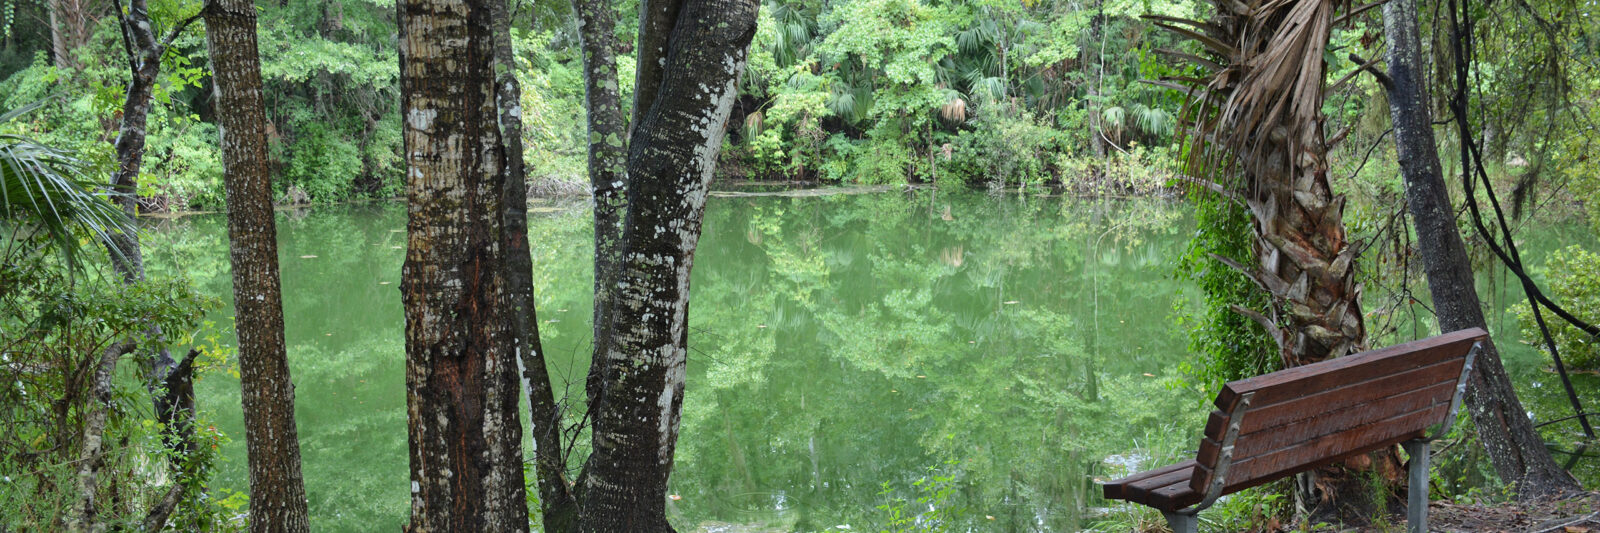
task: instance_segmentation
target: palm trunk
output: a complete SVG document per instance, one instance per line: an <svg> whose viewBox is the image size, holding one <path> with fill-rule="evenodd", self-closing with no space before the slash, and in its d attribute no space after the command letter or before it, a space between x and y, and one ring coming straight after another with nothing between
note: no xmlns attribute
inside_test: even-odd
<svg viewBox="0 0 1600 533"><path fill-rule="evenodd" d="M1342 218L1344 198L1333 192L1328 178L1327 149L1321 111L1326 66L1323 57L1340 0L1296 0L1285 2L1255 0L1244 3L1216 1L1214 17L1206 24L1192 24L1208 37L1203 42L1223 65L1212 64L1210 84L1198 90L1198 97L1218 105L1216 113L1202 113L1199 131L1191 135L1191 170L1197 172L1235 172L1242 176L1238 194L1252 213L1256 265L1242 265L1222 259L1250 277L1275 299L1271 317L1237 307L1262 325L1276 339L1285 367L1309 364L1362 350L1367 339L1360 307L1360 289L1355 279L1355 250L1349 246ZM1397 451L1388 449L1299 476L1296 493L1297 506L1314 521L1330 518L1356 526L1385 511L1373 508L1367 481L1353 471L1371 471L1391 485L1403 478Z"/></svg>
<svg viewBox="0 0 1600 533"><path fill-rule="evenodd" d="M686 371L686 346L690 272L704 214L706 195L755 26L757 3L752 0L693 0L685 2L673 28L659 87L647 113L636 120L628 161L628 217L622 240L622 260L609 329L614 337L606 343L600 384L605 392L598 405L589 406L594 415L593 450L585 469L581 520L583 531L672 531L665 517L666 492L676 445Z"/></svg>
<svg viewBox="0 0 1600 533"><path fill-rule="evenodd" d="M407 384L412 510L408 531L527 531L528 521L521 453L516 344L508 313L511 295L505 280L503 143L497 121L491 0L409 0L399 3L400 56L409 215L407 255L401 278L406 320Z"/></svg>
<svg viewBox="0 0 1600 533"><path fill-rule="evenodd" d="M1398 157L1433 303L1442 331L1452 331L1474 327L1487 328L1470 263L1461 238L1439 160L1432 125L1415 0L1392 0L1382 7L1387 45L1388 95ZM1492 343L1477 361L1465 403L1478 431L1478 438L1500 478L1516 487L1518 496L1524 500L1582 490L1570 474L1554 462L1519 401Z"/></svg>
<svg viewBox="0 0 1600 533"><path fill-rule="evenodd" d="M539 495L544 530L557 533L575 530L577 510L566 475L561 436L561 419L547 368L538 328L527 226L527 193L520 104L520 86L515 76L516 68L510 36L510 17L506 0L490 0L494 25L493 44L497 67L496 98L504 155L502 191L506 282L509 295L511 328L524 390L528 397Z"/></svg>
<svg viewBox="0 0 1600 533"><path fill-rule="evenodd" d="M310 530L294 413L294 391L287 363L275 227L267 160L265 118L256 35L256 10L250 0L213 0L206 10L206 39L211 59L225 177L225 185L237 331L239 339L239 368L250 477L250 528L252 532L296 532Z"/></svg>

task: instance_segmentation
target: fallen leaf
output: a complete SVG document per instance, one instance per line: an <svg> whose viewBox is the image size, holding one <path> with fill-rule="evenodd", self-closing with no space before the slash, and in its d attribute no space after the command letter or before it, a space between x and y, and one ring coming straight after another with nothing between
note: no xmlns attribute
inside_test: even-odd
<svg viewBox="0 0 1600 533"><path fill-rule="evenodd" d="M304 259L316 258L319 256L313 255L303 255L299 258Z"/></svg>
<svg viewBox="0 0 1600 533"><path fill-rule="evenodd" d="M1149 373L1143 373L1143 376L1148 377L1155 377L1153 374Z"/></svg>

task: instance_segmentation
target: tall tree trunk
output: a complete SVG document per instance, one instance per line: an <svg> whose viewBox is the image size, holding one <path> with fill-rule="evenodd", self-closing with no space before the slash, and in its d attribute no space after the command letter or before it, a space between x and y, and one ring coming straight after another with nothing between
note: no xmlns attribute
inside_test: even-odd
<svg viewBox="0 0 1600 533"><path fill-rule="evenodd" d="M574 0L574 8L578 15L583 58L588 132L588 170L593 203L594 238L596 251L594 261L594 351L586 390L590 404L597 403L601 389L599 381L606 348L601 340L611 338L609 314L620 256L623 215L627 205L626 189L627 173L627 124L622 113L615 58L615 14L611 3L605 0ZM660 70L641 67L636 76L648 86L659 86ZM672 0L642 0L641 15L648 13L648 5L664 5ZM678 8L668 7L675 14Z"/></svg>
<svg viewBox="0 0 1600 533"><path fill-rule="evenodd" d="M491 0L408 0L398 3L404 152L407 158L408 248L401 279L406 319L407 392L412 508L409 532L528 530L518 409L517 345L511 329L509 292L505 282L503 198L503 146L496 116L496 101Z"/></svg>
<svg viewBox="0 0 1600 533"><path fill-rule="evenodd" d="M686 371L686 343L690 274L703 216L707 192L755 27L758 4L753 0L687 0L672 26L662 76L646 113L635 122L628 160L628 212L622 240L621 270L618 275L601 377L603 395L598 404L589 406L594 416L592 453L585 468L581 521L583 531L672 531L665 517L666 490L674 458ZM640 57L647 57L645 44L654 41L641 37Z"/></svg>
<svg viewBox="0 0 1600 533"><path fill-rule="evenodd" d="M250 527L253 532L301 532L309 529L294 411L294 389L287 364L274 215L267 161L265 118L256 35L256 10L251 0L212 0L206 11L206 39L211 61L223 160L236 320L239 343L239 364L250 478Z"/></svg>
<svg viewBox="0 0 1600 533"><path fill-rule="evenodd" d="M66 8L64 0L51 0L47 6L49 19L51 42L51 53L53 64L60 70L76 70L76 66L72 60L70 49L67 44L68 38L66 34L65 13Z"/></svg>
<svg viewBox="0 0 1600 533"><path fill-rule="evenodd" d="M145 0L133 0L119 17L130 75L124 99L118 134L114 143L117 165L110 182L112 190L118 193L116 201L130 218L137 216L138 206L137 186L146 144L146 129L151 100L162 57L171 44L199 15L175 23L166 35L159 38L154 32ZM136 231L111 235L110 256L113 267L127 284L143 281L145 277L141 246ZM148 382L152 387L166 378L176 364L167 349L161 348L147 365ZM157 329L152 336L159 337L160 333Z"/></svg>
<svg viewBox="0 0 1600 533"><path fill-rule="evenodd" d="M512 334L524 390L528 397L540 505L544 530L558 533L576 530L577 510L566 475L561 436L562 424L539 335L527 225L527 190L522 138L520 86L515 76L516 66L510 35L510 15L506 0L490 0L494 22L493 42L496 65L496 99L504 158L502 191L506 278Z"/></svg>
<svg viewBox="0 0 1600 533"><path fill-rule="evenodd" d="M1415 0L1391 0L1382 7L1387 45L1388 81L1386 85L1398 157L1432 299L1442 332L1476 327L1487 328L1470 261L1457 228L1454 212L1443 175L1433 132L1429 98ZM1493 344L1478 358L1465 404L1479 431L1479 439L1500 478L1516 487L1519 498L1528 499L1582 490L1571 475L1555 463L1521 406Z"/></svg>
<svg viewBox="0 0 1600 533"><path fill-rule="evenodd" d="M1103 0L1095 0L1094 8L1097 12L1091 16L1087 41L1081 47L1081 57L1080 64L1085 71L1087 88L1085 103L1092 152L1096 158L1104 158L1107 153L1107 144L1102 125L1102 107L1099 102L1100 96L1099 91L1104 69L1102 35L1104 20Z"/></svg>

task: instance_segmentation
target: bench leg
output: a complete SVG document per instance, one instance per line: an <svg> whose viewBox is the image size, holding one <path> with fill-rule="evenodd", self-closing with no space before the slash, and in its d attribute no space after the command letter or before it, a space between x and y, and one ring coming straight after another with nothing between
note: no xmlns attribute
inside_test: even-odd
<svg viewBox="0 0 1600 533"><path fill-rule="evenodd" d="M1408 490L1407 529L1408 533L1424 533L1428 532L1427 511L1429 492L1429 462L1430 446L1428 442L1420 439L1404 442L1403 446L1410 458L1408 470Z"/></svg>
<svg viewBox="0 0 1600 533"><path fill-rule="evenodd" d="M1175 533L1198 533L1198 521L1196 513L1173 512L1163 511L1163 514L1167 521L1171 530Z"/></svg>

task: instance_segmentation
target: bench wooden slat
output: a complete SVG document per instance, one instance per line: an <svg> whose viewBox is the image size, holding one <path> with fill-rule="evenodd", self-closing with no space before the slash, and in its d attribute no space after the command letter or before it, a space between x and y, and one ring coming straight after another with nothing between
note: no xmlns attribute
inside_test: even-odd
<svg viewBox="0 0 1600 533"><path fill-rule="evenodd" d="M1305 420L1319 418L1324 414L1356 406L1373 403L1406 391L1412 391L1430 387L1447 382L1453 385L1459 378L1464 358L1455 358L1390 376L1344 386L1271 405L1253 403L1243 420L1241 434L1253 433L1274 427L1301 423ZM1208 431L1206 435L1221 435L1221 431L1214 433Z"/></svg>
<svg viewBox="0 0 1600 533"><path fill-rule="evenodd" d="M1224 412L1230 412L1240 396L1245 393L1254 392L1253 405L1265 406L1275 404L1304 394L1308 391L1319 391L1334 388L1344 384L1361 382L1433 364L1454 357L1461 357L1468 351L1473 343L1487 338L1488 333L1478 327L1284 370L1228 383L1218 395L1214 405Z"/></svg>
<svg viewBox="0 0 1600 533"><path fill-rule="evenodd" d="M1192 469L1195 463L1194 459L1152 470L1142 472L1120 479L1105 483L1103 487L1103 495L1108 499L1125 499L1127 486L1142 480L1184 469Z"/></svg>
<svg viewBox="0 0 1600 533"><path fill-rule="evenodd" d="M1338 438L1341 433L1357 429L1366 421L1389 418L1429 408L1437 404L1448 404L1453 397L1456 382L1454 378L1418 389L1321 413L1293 424L1276 426L1241 434L1235 448L1233 457L1236 462L1306 441L1328 438ZM1203 437L1196 458L1200 464L1213 465L1217 463L1220 448L1220 435ZM1435 421L1430 421L1417 429L1424 429ZM1245 425L1249 425L1250 415L1246 414ZM1203 490L1204 484L1195 486L1196 490ZM1455 371L1459 375L1459 364ZM1197 483L1205 482L1197 478Z"/></svg>
<svg viewBox="0 0 1600 533"><path fill-rule="evenodd" d="M1448 409L1448 404L1439 404L1430 408L1389 419L1376 421L1344 434L1340 438L1308 442L1303 445L1248 459L1232 464L1223 493L1229 493L1274 479L1338 461L1376 448L1426 436L1426 427L1440 418Z"/></svg>
<svg viewBox="0 0 1600 533"><path fill-rule="evenodd" d="M1196 467L1193 461L1188 461L1179 464L1185 467L1159 476L1144 479L1136 483L1124 487L1125 500L1132 502L1167 510L1177 508L1169 506L1174 502L1193 500L1183 506L1199 501L1199 497L1188 486Z"/></svg>
<svg viewBox="0 0 1600 533"><path fill-rule="evenodd" d="M1196 504L1203 499L1204 494L1189 487L1188 483L1184 482L1161 488L1151 492L1147 505L1162 510L1176 510Z"/></svg>
<svg viewBox="0 0 1600 533"><path fill-rule="evenodd" d="M1463 359L1450 359L1402 373L1361 383L1356 383L1270 405L1263 405L1253 402L1241 426L1241 436L1261 431L1273 427L1297 423L1310 418L1315 418L1326 412L1383 400L1381 395L1391 395L1397 390L1426 388L1445 382L1454 383L1459 377ZM1213 409L1209 416L1202 435L1218 440L1225 431L1228 419L1226 413Z"/></svg>

